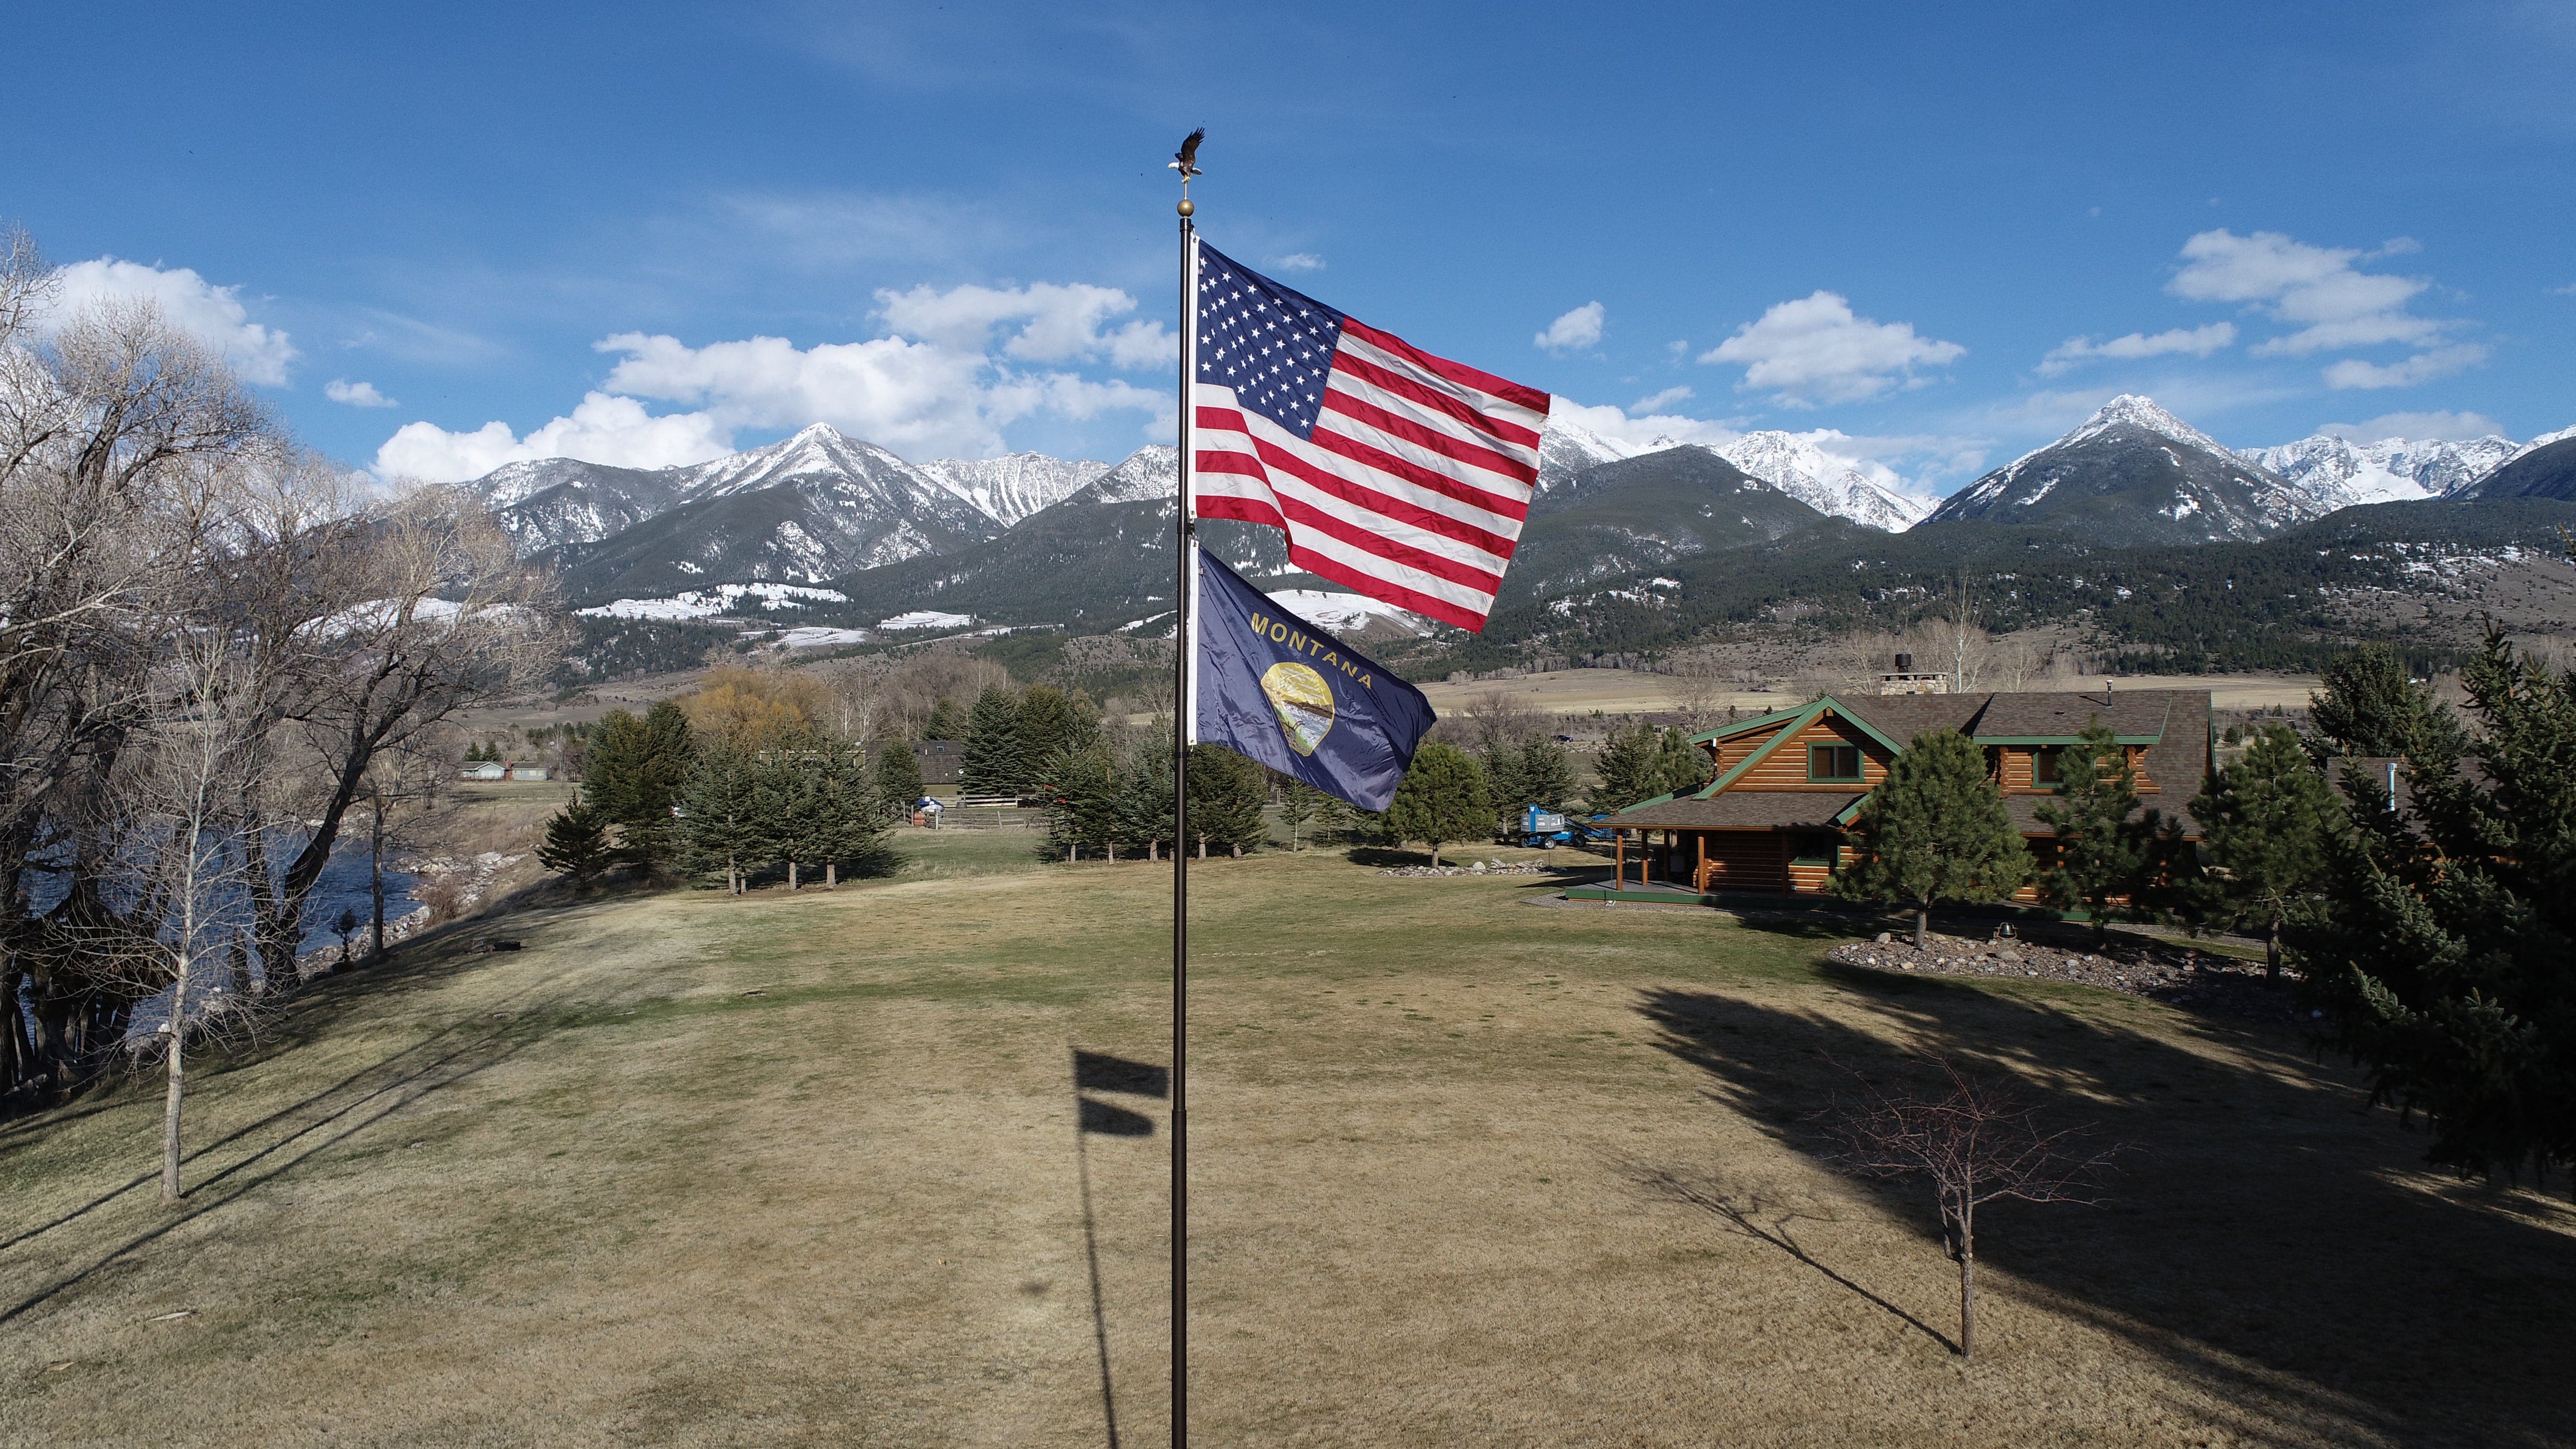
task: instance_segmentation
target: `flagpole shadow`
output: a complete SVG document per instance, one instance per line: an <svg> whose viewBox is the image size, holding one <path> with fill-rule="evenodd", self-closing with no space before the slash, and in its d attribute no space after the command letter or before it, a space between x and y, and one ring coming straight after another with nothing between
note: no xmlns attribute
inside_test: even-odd
<svg viewBox="0 0 2576 1449"><path fill-rule="evenodd" d="M1136 1138L1150 1136L1155 1128L1150 1117L1087 1094L1096 1091L1129 1093L1156 1098L1169 1097L1169 1074L1165 1068L1075 1048L1072 1052L1077 1115L1077 1163L1094 1336L1108 1449L1120 1449L1097 1229L1089 1171L1087 1141L1091 1134Z"/></svg>

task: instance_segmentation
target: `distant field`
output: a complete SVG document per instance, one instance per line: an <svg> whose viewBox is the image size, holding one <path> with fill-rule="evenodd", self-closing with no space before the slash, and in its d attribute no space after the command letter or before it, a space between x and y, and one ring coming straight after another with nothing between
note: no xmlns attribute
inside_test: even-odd
<svg viewBox="0 0 2576 1449"><path fill-rule="evenodd" d="M2412 1137L2293 1040L2072 986L1882 976L1823 964L1819 929L1689 912L1538 906L1547 884L1526 877L1395 879L1333 855L1213 861L1193 874L1194 1427L1209 1445L2531 1445L2576 1443L2575 1220L2563 1202L2424 1175ZM1037 864L1024 834L906 832L918 863L896 882L732 900L712 891L596 899L482 923L308 998L263 1052L199 1077L187 1208L166 1214L145 1191L158 1115L148 1086L0 1129L0 1444L1102 1445L1164 1440L1164 1101L1127 1091L1076 1099L1073 1050L1165 1062L1165 869ZM1995 1210L1985 1222L1980 1359L1954 1357L1955 1283L1918 1196L1851 1184L1819 1164L1809 1124L1842 1063L1876 1067L1903 1043L2025 1078L2059 1116L2141 1144L2108 1207ZM468 956L469 940L502 935L525 951Z"/></svg>
<svg viewBox="0 0 2576 1449"><path fill-rule="evenodd" d="M1570 715L1660 712L1672 709L1668 677L1625 670L1587 669L1528 674L1518 679L1457 684L1433 683L1422 687L1436 710L1444 714L1471 708L1475 702L1498 690L1542 713ZM2320 684L2314 676L2235 675L2231 676L2121 676L2118 687L2145 689L2210 689L2214 708L2248 710L2282 706L2301 709ZM1752 713L1780 708L1806 698L1791 684L1771 692L1733 692L1717 701ZM2053 683L2033 684L2028 688L2101 687L2098 681L2086 680L2067 685Z"/></svg>

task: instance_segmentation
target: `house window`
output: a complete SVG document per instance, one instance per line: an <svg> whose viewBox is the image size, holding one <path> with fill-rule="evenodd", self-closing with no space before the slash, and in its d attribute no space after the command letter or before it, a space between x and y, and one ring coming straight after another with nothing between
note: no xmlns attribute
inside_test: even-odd
<svg viewBox="0 0 2576 1449"><path fill-rule="evenodd" d="M2034 750L2032 761L2032 779L2035 786L2054 787L2062 784L2061 762L2063 747L2051 746Z"/></svg>
<svg viewBox="0 0 2576 1449"><path fill-rule="evenodd" d="M1796 838L1792 847L1791 865L1830 869L1836 866L1840 842L1835 836L1816 835Z"/></svg>
<svg viewBox="0 0 2576 1449"><path fill-rule="evenodd" d="M1861 750L1856 745L1811 745L1809 749L1809 777L1811 781L1858 782L1862 780Z"/></svg>

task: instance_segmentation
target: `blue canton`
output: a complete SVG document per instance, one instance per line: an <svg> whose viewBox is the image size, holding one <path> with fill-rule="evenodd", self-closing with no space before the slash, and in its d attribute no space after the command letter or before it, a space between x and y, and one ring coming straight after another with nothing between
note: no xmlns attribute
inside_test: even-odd
<svg viewBox="0 0 2576 1449"><path fill-rule="evenodd" d="M1312 437L1345 315L1243 267L1201 243L1196 376L1200 382L1233 388L1241 407L1264 416L1304 441Z"/></svg>

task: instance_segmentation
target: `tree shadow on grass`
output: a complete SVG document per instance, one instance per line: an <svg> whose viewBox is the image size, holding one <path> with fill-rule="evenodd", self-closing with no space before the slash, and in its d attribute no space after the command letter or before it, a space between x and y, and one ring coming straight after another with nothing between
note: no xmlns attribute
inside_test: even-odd
<svg viewBox="0 0 2576 1449"><path fill-rule="evenodd" d="M1971 1073L2017 1077L2060 1125L2093 1122L2103 1141L2137 1143L2100 1209L1999 1204L1980 1216L1979 1259L2021 1285L2009 1292L2118 1336L2233 1407L2229 1430L2250 1442L2288 1444L2379 1438L2405 1444L2544 1444L2576 1439L2576 1335L2565 1332L2564 1305L2576 1288L2576 1233L2544 1221L2528 1195L2442 1190L2418 1171L2418 1145L2387 1112L2365 1112L2355 1079L2317 1066L2285 1034L2212 1022L2159 1018L2229 1052L2218 1056L2050 1003L1961 982L1831 966L1821 974L1872 1020L1857 1023L1696 990L1650 990L1637 1004L1668 1054L1707 1073L1711 1096L1802 1154L1827 1153L1815 1114L1850 1083L1842 1068L1902 1077L1920 1065L1907 1051L1942 1053ZM1942 1251L1928 1191L1914 1183L1853 1182L1916 1235L1925 1255ZM1997 1344L2004 1353L2046 1353L2046 1344ZM1742 1232L1762 1226L1703 1203Z"/></svg>
<svg viewBox="0 0 2576 1449"><path fill-rule="evenodd" d="M541 979L507 1009L460 1017L445 1027L232 1129L196 1140L183 1155L183 1165L201 1168L273 1131L282 1134L193 1182L172 1216L111 1249L91 1263L0 1312L4 1325L93 1276L96 1272L425 1097L494 1066L548 1034L539 994L553 982ZM467 955L466 943L494 927L489 918L473 918L403 945L373 966L316 980L288 1001L284 1016L249 1049L226 1054L190 1071L192 1120L200 1123L225 1080L317 1040L372 992L424 989L489 964L488 959ZM83 1219L159 1179L157 1156L153 1168L127 1178L48 1220L18 1229L0 1240L0 1254ZM125 1104L112 1096L77 1111L24 1119L0 1134L0 1153L20 1150L70 1120ZM540 926L576 907L569 901L556 909L526 911L509 922L514 933Z"/></svg>
<svg viewBox="0 0 2576 1449"><path fill-rule="evenodd" d="M470 1039L446 1054L390 1078L344 1101L328 1101L331 1094L352 1086L356 1078L265 1119L257 1126L293 1126L285 1135L203 1178L163 1220L102 1250L82 1253L87 1263L0 1310L0 1325L7 1325L198 1218L232 1204L263 1185L427 1097L502 1063L536 1039L525 1033L490 1032ZM10 1240L13 1247L40 1232L58 1227L122 1194L121 1188L64 1217ZM127 1185L128 1189L157 1179L156 1172ZM297 1127L291 1120L298 1112L311 1118ZM243 1134L236 1133L222 1141L228 1145Z"/></svg>

